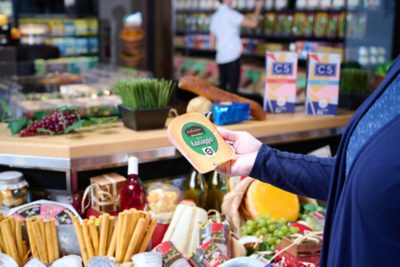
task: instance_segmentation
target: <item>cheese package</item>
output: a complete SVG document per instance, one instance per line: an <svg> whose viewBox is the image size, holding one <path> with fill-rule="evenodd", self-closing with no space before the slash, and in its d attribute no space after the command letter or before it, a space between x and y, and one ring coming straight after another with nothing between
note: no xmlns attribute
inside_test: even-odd
<svg viewBox="0 0 400 267"><path fill-rule="evenodd" d="M203 174L212 171L218 166L234 158L234 153L232 149L224 140L220 135L213 124L203 115L199 113L187 113L172 120L168 127L168 138L178 149L193 166L197 171Z"/></svg>
<svg viewBox="0 0 400 267"><path fill-rule="evenodd" d="M307 81L306 96L306 114L317 115L336 115L337 110L339 91L340 68L341 56L337 54L319 53L312 53L308 55Z"/></svg>
<svg viewBox="0 0 400 267"><path fill-rule="evenodd" d="M267 112L274 113L293 113L295 109L296 95L297 64L297 56L295 52L266 52L266 75L264 101L264 108Z"/></svg>

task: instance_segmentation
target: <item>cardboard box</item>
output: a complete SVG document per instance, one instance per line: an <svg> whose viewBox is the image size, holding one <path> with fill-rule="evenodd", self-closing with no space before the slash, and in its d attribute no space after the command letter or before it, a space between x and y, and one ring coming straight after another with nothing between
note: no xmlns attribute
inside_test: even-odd
<svg viewBox="0 0 400 267"><path fill-rule="evenodd" d="M266 52L266 76L265 83L264 104L264 108L267 112L274 113L293 113L295 109L296 95L297 64L297 56L295 52Z"/></svg>
<svg viewBox="0 0 400 267"><path fill-rule="evenodd" d="M337 54L319 53L310 53L308 56L307 77L306 98L306 114L317 115L336 115L337 111L339 91L340 70L341 56Z"/></svg>
<svg viewBox="0 0 400 267"><path fill-rule="evenodd" d="M115 173L111 173L89 178L92 187L91 194L91 204L93 208L100 212L114 212L119 210L119 196L124 185L126 181L126 178Z"/></svg>
<svg viewBox="0 0 400 267"><path fill-rule="evenodd" d="M285 252L295 257L312 256L316 256L320 254L322 246L322 234L319 239L319 243L312 240L306 240L301 243L297 245L293 245L294 241L291 237L286 237L288 236L283 237L279 245L279 249L284 249L288 247L290 247Z"/></svg>

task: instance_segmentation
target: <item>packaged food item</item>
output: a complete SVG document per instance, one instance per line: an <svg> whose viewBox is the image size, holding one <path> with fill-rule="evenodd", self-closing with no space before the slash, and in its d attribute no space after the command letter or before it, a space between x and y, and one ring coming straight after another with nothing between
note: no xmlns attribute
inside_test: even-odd
<svg viewBox="0 0 400 267"><path fill-rule="evenodd" d="M80 256L74 255L69 255L61 258L52 263L51 267L81 267L82 265L82 259ZM92 265L95 266L101 266L99 265ZM89 265L90 267L90 264Z"/></svg>
<svg viewBox="0 0 400 267"><path fill-rule="evenodd" d="M215 127L206 117L199 113L188 113L172 119L168 127L168 138L200 173L205 173L213 170L218 166L232 159L234 155L231 148L223 139L217 131Z"/></svg>
<svg viewBox="0 0 400 267"><path fill-rule="evenodd" d="M303 12L296 12L294 17L293 26L293 35L298 36L304 36L305 34L304 30L305 28L306 20L307 18L305 13Z"/></svg>
<svg viewBox="0 0 400 267"><path fill-rule="evenodd" d="M1 253L0 254L0 267L19 267L19 266L15 260L11 257L5 254Z"/></svg>
<svg viewBox="0 0 400 267"><path fill-rule="evenodd" d="M306 114L317 115L335 115L337 110L339 90L340 68L341 56L337 54L319 53L311 53L308 55L307 78L306 101Z"/></svg>
<svg viewBox="0 0 400 267"><path fill-rule="evenodd" d="M327 26L328 20L328 14L325 12L318 12L316 15L315 23L314 28L314 35L317 37L324 37L326 33Z"/></svg>
<svg viewBox="0 0 400 267"><path fill-rule="evenodd" d="M90 196L90 202L91 206L99 212L115 212L120 210L119 196L126 182L126 178L116 173L110 173L90 178L91 185L86 188L82 202L85 204L86 197ZM82 209L83 211L86 209Z"/></svg>
<svg viewBox="0 0 400 267"><path fill-rule="evenodd" d="M191 264L196 267L217 267L221 264L227 261L228 259L219 248L213 242L209 241L204 243L196 250L196 252L190 259Z"/></svg>
<svg viewBox="0 0 400 267"><path fill-rule="evenodd" d="M146 252L138 254L137 254L132 257L132 261L135 265L136 266L162 266L163 262L163 255L159 252Z"/></svg>
<svg viewBox="0 0 400 267"><path fill-rule="evenodd" d="M250 107L248 103L243 103L227 101L223 101L221 102L217 102L212 105L213 120L216 125L224 125L236 123L243 121L249 120L250 116Z"/></svg>
<svg viewBox="0 0 400 267"><path fill-rule="evenodd" d="M156 214L163 213L171 212L175 211L176 207L180 200L181 193L179 189L175 186L169 184L157 182L150 185L147 191L147 203L151 211L155 212Z"/></svg>
<svg viewBox="0 0 400 267"><path fill-rule="evenodd" d="M0 205L4 206L8 208L15 207L26 203L28 198L28 183L25 181L22 173L15 171L0 172Z"/></svg>
<svg viewBox="0 0 400 267"><path fill-rule="evenodd" d="M206 223L200 230L200 234L201 244L206 244L204 243L212 242L219 250L225 258L231 258L231 238L230 227L227 222L218 222L212 221Z"/></svg>
<svg viewBox="0 0 400 267"><path fill-rule="evenodd" d="M345 12L341 12L338 18L338 37L341 38L345 37L346 27L346 14Z"/></svg>
<svg viewBox="0 0 400 267"><path fill-rule="evenodd" d="M207 220L207 213L205 210L195 206L194 204L184 203L180 203L175 211L170 224L163 238L163 242L167 241L171 241L185 256L187 256L194 252L196 248L200 245L200 224L204 224ZM185 236L185 238L181 237Z"/></svg>
<svg viewBox="0 0 400 267"><path fill-rule="evenodd" d="M97 266L106 267L116 267L118 266L113 259L109 258L110 257L98 256L94 256L88 263L88 267L99 267Z"/></svg>
<svg viewBox="0 0 400 267"><path fill-rule="evenodd" d="M168 241L167 241L160 244L156 247L156 251L161 253L163 256L163 266L166 267L191 267L190 263L188 261L177 248L176 248L172 242Z"/></svg>
<svg viewBox="0 0 400 267"><path fill-rule="evenodd" d="M274 33L275 29L276 18L275 13L265 13L264 24L264 33L267 35L272 35Z"/></svg>
<svg viewBox="0 0 400 267"><path fill-rule="evenodd" d="M306 16L305 25L304 23L304 28L303 33L304 31L304 36L312 36L314 29L314 22L315 18L313 13L307 13Z"/></svg>
<svg viewBox="0 0 400 267"><path fill-rule="evenodd" d="M326 31L326 37L330 37L333 38L337 36L338 30L339 14L335 13L331 14L330 13L328 20Z"/></svg>
<svg viewBox="0 0 400 267"><path fill-rule="evenodd" d="M267 112L276 113L293 113L295 108L296 98L297 60L297 56L295 52L268 52L266 54L266 77L264 99L264 108Z"/></svg>

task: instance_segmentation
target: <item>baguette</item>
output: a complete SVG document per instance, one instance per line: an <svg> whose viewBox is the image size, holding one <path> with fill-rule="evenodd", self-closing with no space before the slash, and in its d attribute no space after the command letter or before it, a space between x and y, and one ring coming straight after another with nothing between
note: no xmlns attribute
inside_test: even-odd
<svg viewBox="0 0 400 267"><path fill-rule="evenodd" d="M200 78L192 76L186 76L181 78L178 85L180 89L184 89L185 90L207 98L213 101L234 101L238 102L249 103L251 115L257 120L266 120L266 115L263 107L256 102L247 98L242 97L237 95L223 90L216 87L204 80Z"/></svg>

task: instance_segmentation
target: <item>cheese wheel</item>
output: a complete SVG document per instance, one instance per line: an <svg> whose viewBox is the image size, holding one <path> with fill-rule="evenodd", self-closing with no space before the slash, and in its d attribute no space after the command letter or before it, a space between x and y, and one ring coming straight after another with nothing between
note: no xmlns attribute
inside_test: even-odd
<svg viewBox="0 0 400 267"><path fill-rule="evenodd" d="M247 191L245 201L244 200L245 205L246 215L250 215L252 219L258 216L268 215L272 218L276 220L284 219L286 221L294 221L298 218L300 206L298 196L294 194L285 191L266 183L258 181L254 181L250 186Z"/></svg>
<svg viewBox="0 0 400 267"><path fill-rule="evenodd" d="M224 140L218 132L213 124L203 115L199 113L188 113L172 119L168 127L168 138L177 148L181 153L193 166L197 171L203 174L212 171L218 166L234 158L234 154L233 150Z"/></svg>

